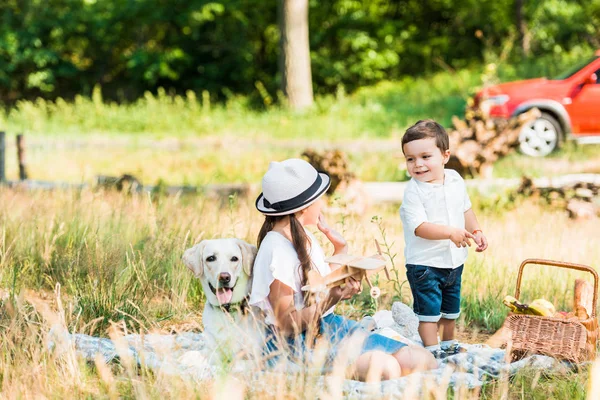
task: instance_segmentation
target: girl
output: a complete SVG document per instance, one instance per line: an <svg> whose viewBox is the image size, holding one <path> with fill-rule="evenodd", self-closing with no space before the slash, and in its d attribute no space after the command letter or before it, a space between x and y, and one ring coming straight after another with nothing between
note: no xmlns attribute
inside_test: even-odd
<svg viewBox="0 0 600 400"><path fill-rule="evenodd" d="M256 208L266 216L258 237L258 252L254 263L252 288L249 303L260 308L265 314L265 321L270 332L283 336L292 350L301 353L310 345L311 339L318 335L330 342L330 359L345 340L362 330L358 323L333 313L334 306L342 300L349 299L361 291L361 283L349 277L344 286L331 289L321 301L311 301L301 289L307 282L308 272L314 268L323 276L331 271L330 265L325 262L325 255L314 236L304 226L315 225L327 237L334 247L334 254L347 253L347 243L341 235L329 227L321 214L323 203L321 197L330 186L330 177L325 173L319 173L306 161L299 159L290 159L282 162L272 162L262 181L263 193L257 198ZM429 352L421 348L413 347L377 334L369 334L363 343L360 355L354 364L355 378L362 380L394 379L420 369L437 368L436 361ZM270 339L267 344L267 351L282 350L282 344Z"/></svg>

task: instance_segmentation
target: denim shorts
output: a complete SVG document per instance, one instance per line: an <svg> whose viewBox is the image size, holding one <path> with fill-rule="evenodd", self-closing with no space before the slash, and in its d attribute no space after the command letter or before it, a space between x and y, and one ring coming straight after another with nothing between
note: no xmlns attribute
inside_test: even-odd
<svg viewBox="0 0 600 400"><path fill-rule="evenodd" d="M406 344L375 333L368 332L357 322L332 313L320 319L319 333L320 333L319 339L324 338L328 341L330 345L328 349L327 360L327 364L330 364L334 359L341 345L353 335L363 335L364 339L362 343L360 354L376 350L391 354L395 353L407 345ZM308 340L305 333L286 338L284 343L277 338L274 327L267 327L267 337L264 352L271 359L276 359L278 355L285 353L295 359L304 359L311 352L307 350L313 347L307 345Z"/></svg>
<svg viewBox="0 0 600 400"><path fill-rule="evenodd" d="M407 276L411 289L414 301L413 308L418 317L420 322L438 322L440 318L449 319L458 319L460 312L460 302L461 280L464 264L454 269L438 268L420 265L406 264Z"/></svg>

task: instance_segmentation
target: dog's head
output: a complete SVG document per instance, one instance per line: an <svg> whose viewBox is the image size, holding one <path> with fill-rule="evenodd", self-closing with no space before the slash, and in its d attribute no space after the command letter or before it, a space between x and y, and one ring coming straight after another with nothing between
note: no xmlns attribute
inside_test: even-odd
<svg viewBox="0 0 600 400"><path fill-rule="evenodd" d="M215 306L239 303L249 294L250 288L252 269L257 248L241 239L228 238L220 239L204 240L183 253L183 260L185 264L201 282L208 302Z"/></svg>

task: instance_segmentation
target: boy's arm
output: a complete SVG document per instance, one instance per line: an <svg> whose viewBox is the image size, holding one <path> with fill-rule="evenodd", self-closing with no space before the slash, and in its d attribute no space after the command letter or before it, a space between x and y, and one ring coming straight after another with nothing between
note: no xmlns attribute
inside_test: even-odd
<svg viewBox="0 0 600 400"><path fill-rule="evenodd" d="M470 232L479 231L481 230L475 214L473 210L471 208L464 212L465 222L465 228Z"/></svg>
<svg viewBox="0 0 600 400"><path fill-rule="evenodd" d="M477 239L474 235L465 229L456 228L454 227L426 222L424 222L415 229L415 235L422 238L430 240L442 240L449 239L458 247L464 247L471 246L470 239Z"/></svg>
<svg viewBox="0 0 600 400"><path fill-rule="evenodd" d="M481 230L475 214L473 210L470 208L464 213L465 219L465 226L468 231L475 235L475 241L478 246L476 249L477 252L481 252L488 248L488 244L487 239Z"/></svg>
<svg viewBox="0 0 600 400"><path fill-rule="evenodd" d="M407 188L400 210L400 215L405 228L413 232L416 236L430 240L444 240L449 239L458 247L465 247L471 245L469 239L474 239L473 235L464 229L460 229L449 226L441 225L428 222L424 206L418 194L412 191Z"/></svg>
<svg viewBox="0 0 600 400"><path fill-rule="evenodd" d="M442 240L449 239L453 232L454 228L450 226L442 225L426 222L424 222L415 229L415 235L422 238L430 240Z"/></svg>

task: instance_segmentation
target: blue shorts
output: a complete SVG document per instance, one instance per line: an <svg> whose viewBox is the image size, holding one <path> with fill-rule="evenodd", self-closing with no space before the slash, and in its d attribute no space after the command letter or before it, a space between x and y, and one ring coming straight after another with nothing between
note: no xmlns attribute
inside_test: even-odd
<svg viewBox="0 0 600 400"><path fill-rule="evenodd" d="M366 336L362 343L361 354L371 351L382 351L389 354L395 353L407 345L403 343L375 333L371 333L367 331L357 322L332 313L322 318L321 317L319 330L320 334L319 339L326 338L330 344L328 349L327 360L329 364L333 361L339 348L344 342L344 340L355 334ZM307 346L307 342L306 333L302 333L296 336L285 338L285 342L278 338L273 327L267 327L267 337L264 352L269 359L274 359L285 351L293 357L303 359L307 354L307 350L314 346Z"/></svg>
<svg viewBox="0 0 600 400"><path fill-rule="evenodd" d="M422 265L406 264L407 276L411 289L414 301L413 308L418 317L420 322L438 322L440 318L449 319L458 319L460 312L460 302L461 280L464 264L454 269L436 268Z"/></svg>

